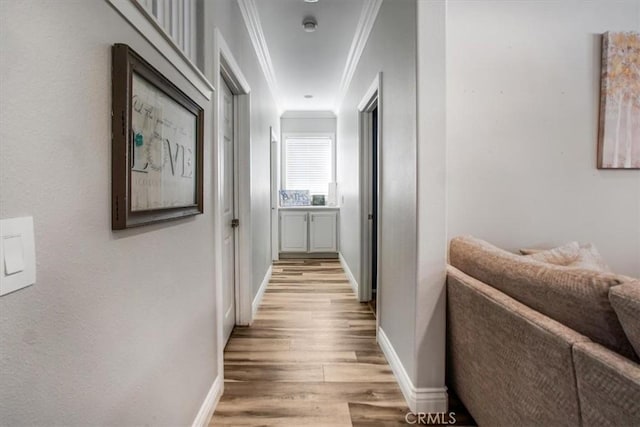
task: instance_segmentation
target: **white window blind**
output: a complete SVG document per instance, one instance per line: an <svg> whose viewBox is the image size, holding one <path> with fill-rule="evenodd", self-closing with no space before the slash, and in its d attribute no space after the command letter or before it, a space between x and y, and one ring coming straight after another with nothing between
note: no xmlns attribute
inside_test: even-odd
<svg viewBox="0 0 640 427"><path fill-rule="evenodd" d="M287 138L285 141L285 189L290 190L309 190L311 194L322 194L326 195L328 192L328 185L332 180L333 173L332 168L332 142L331 138L325 137L315 137L313 138Z"/></svg>

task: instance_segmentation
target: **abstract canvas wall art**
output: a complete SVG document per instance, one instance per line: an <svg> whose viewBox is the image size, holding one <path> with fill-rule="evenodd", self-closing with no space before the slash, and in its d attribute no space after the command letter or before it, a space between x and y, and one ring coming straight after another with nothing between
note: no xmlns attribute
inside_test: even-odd
<svg viewBox="0 0 640 427"><path fill-rule="evenodd" d="M603 35L602 52L600 114L598 149L598 169L640 169L640 33L628 31L626 32L608 32Z"/></svg>

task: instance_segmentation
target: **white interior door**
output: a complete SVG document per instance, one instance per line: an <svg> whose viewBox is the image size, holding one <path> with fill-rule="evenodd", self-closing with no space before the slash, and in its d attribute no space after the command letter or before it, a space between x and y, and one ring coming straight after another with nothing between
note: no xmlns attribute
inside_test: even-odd
<svg viewBox="0 0 640 427"><path fill-rule="evenodd" d="M222 78L221 80L221 106L223 118L223 141L222 145L223 173L222 191L223 211L222 221L223 225L223 251L222 255L223 267L223 329L225 346L235 325L235 284L236 280L235 269L235 229L233 222L235 217L234 176L234 95Z"/></svg>

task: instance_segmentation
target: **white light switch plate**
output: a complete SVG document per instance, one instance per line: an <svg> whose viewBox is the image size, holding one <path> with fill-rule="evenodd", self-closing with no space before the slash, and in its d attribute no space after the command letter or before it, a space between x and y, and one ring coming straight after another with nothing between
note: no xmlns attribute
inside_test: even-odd
<svg viewBox="0 0 640 427"><path fill-rule="evenodd" d="M25 266L24 259L24 253L22 241L22 234L14 235L2 236L2 242L4 257L4 267L5 271L4 274L8 276L24 271Z"/></svg>
<svg viewBox="0 0 640 427"><path fill-rule="evenodd" d="M10 293L35 283L36 279L35 244L34 240L33 217L24 217L0 220L0 296Z"/></svg>

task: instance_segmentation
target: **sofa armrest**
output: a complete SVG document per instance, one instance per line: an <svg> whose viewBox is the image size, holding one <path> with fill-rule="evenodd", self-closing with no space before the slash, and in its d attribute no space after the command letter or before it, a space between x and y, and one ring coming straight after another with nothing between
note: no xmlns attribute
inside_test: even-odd
<svg viewBox="0 0 640 427"><path fill-rule="evenodd" d="M635 426L640 425L640 365L596 343L578 343L573 347L573 352L582 417L582 423L583 427L596 426Z"/></svg>
<svg viewBox="0 0 640 427"><path fill-rule="evenodd" d="M447 339L449 383L479 425L506 426L526 426L555 425L578 426L580 422L580 412L572 358L573 344L590 341L586 337L521 303L492 287L475 279L450 265L447 271Z"/></svg>

